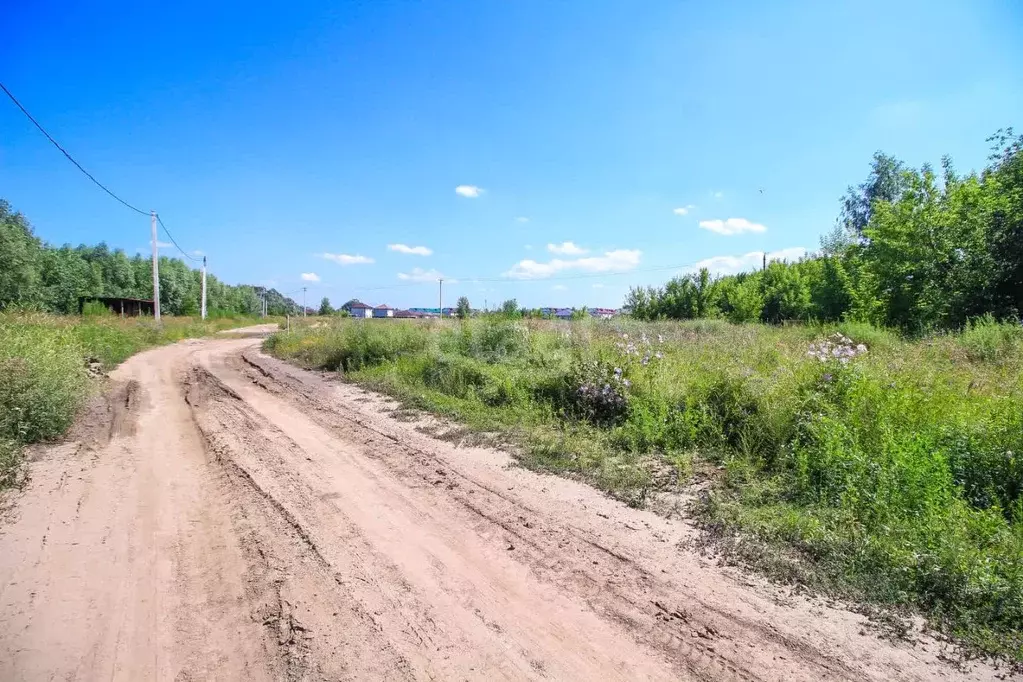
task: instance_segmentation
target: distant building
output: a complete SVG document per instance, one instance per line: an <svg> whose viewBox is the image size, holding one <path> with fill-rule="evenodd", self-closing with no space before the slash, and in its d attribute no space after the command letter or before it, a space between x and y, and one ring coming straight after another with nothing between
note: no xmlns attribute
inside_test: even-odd
<svg viewBox="0 0 1023 682"><path fill-rule="evenodd" d="M351 317L358 318L369 318L373 316L373 308L370 306L356 299L352 299L343 305L341 309L347 311Z"/></svg>
<svg viewBox="0 0 1023 682"><path fill-rule="evenodd" d="M403 319L418 319L423 317L422 313L415 312L408 310L398 310L394 312L393 317Z"/></svg>
<svg viewBox="0 0 1023 682"><path fill-rule="evenodd" d="M79 297L79 315L83 312L85 304L89 302L98 302L105 306L109 311L122 317L154 316L154 301L141 299L117 297Z"/></svg>
<svg viewBox="0 0 1023 682"><path fill-rule="evenodd" d="M372 317L377 318L388 318L393 317L394 313L394 309L390 307L385 304L381 304L372 309Z"/></svg>
<svg viewBox="0 0 1023 682"><path fill-rule="evenodd" d="M618 313L617 309L605 308L590 308L589 312L592 317L600 319L610 319L617 315Z"/></svg>

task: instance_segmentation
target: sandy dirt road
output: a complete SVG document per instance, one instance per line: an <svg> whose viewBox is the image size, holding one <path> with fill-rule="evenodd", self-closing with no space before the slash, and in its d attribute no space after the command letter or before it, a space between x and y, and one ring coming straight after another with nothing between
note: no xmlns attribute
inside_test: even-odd
<svg viewBox="0 0 1023 682"><path fill-rule="evenodd" d="M36 451L25 491L9 496L0 526L0 680L670 680L991 679L998 671L978 665L966 670L943 663L941 647L931 640L891 642L879 637L862 616L800 597L718 566L684 547L696 532L687 524L617 504L581 484L511 468L508 456L492 450L454 446L392 416L388 400L286 365L260 354L258 337L182 342L138 355L112 373L109 397L93 407L69 442Z"/></svg>

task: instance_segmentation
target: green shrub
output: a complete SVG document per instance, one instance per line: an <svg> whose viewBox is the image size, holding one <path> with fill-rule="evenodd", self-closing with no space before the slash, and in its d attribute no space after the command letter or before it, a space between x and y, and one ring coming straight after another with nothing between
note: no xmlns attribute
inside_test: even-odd
<svg viewBox="0 0 1023 682"><path fill-rule="evenodd" d="M991 314L968 321L966 326L959 338L961 344L966 350L967 354L972 360L986 362L999 362L1016 355L1023 344L1023 326L1018 322L998 323Z"/></svg>

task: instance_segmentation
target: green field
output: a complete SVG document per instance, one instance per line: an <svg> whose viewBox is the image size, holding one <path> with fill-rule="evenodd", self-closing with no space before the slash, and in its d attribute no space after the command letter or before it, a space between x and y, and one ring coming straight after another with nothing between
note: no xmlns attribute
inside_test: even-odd
<svg viewBox="0 0 1023 682"><path fill-rule="evenodd" d="M696 510L721 550L776 577L866 601L923 611L935 626L983 651L1023 662L1023 327L982 319L958 333L908 340L888 331L861 324L777 326L731 324L720 320L650 323L624 320L564 322L487 318L464 321L343 321L274 335L265 342L268 352L310 368L342 371L346 379L387 392L410 405L451 417L468 429L511 444L524 466L582 478L632 505L644 505L654 492L683 491L695 481L709 481L711 492Z"/></svg>
<svg viewBox="0 0 1023 682"><path fill-rule="evenodd" d="M65 432L97 383L89 372L89 363L109 368L144 349L186 338L202 336L246 323L247 318L224 318L202 322L193 318L164 317L161 323L141 318L123 320L112 315L74 316L14 312L0 314L0 490L17 482L23 445L56 438Z"/></svg>

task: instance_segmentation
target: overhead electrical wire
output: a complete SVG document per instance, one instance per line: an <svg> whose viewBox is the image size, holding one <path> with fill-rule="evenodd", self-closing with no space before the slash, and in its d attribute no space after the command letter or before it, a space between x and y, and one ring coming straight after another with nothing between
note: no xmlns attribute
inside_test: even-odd
<svg viewBox="0 0 1023 682"><path fill-rule="evenodd" d="M7 88L1 81L0 88L18 108L53 145L80 171L107 194L126 207L135 212L142 215L151 215L151 212L143 210L129 203L116 194L92 175L59 144ZM167 236L182 255L195 262L201 262L202 258L194 256L182 249L161 219L158 213L156 217Z"/></svg>
<svg viewBox="0 0 1023 682"><path fill-rule="evenodd" d="M0 88L22 112L55 147L76 167L94 183L110 196L128 208L142 215L149 215L149 212L138 208L129 203L116 194L100 182L77 162L44 128L25 108L6 87L0 81Z"/></svg>
<svg viewBox="0 0 1023 682"><path fill-rule="evenodd" d="M195 262L201 262L204 258L192 255L187 252L180 247L169 230L163 222L158 212L156 215L157 221L163 229L168 238L169 238L175 247L187 258Z"/></svg>
<svg viewBox="0 0 1023 682"><path fill-rule="evenodd" d="M696 263L639 268L623 271L582 273L574 275L543 277L516 278L512 277L475 277L463 278L459 277L443 278L445 282L472 283L532 283L608 277L673 270L680 270L695 267ZM435 285L438 279L431 279L414 282L372 287L357 287L356 290L363 291L374 291L404 288L421 285Z"/></svg>

